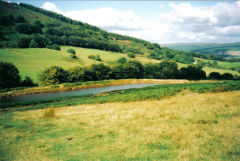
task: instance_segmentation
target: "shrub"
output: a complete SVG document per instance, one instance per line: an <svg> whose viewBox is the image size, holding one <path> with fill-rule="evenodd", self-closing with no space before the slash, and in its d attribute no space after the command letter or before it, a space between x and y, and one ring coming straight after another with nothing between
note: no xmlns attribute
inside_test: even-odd
<svg viewBox="0 0 240 161"><path fill-rule="evenodd" d="M0 88L8 88L15 87L19 85L20 85L20 83L21 77L20 77L18 69L12 64L10 63L0 62Z"/></svg>
<svg viewBox="0 0 240 161"><path fill-rule="evenodd" d="M76 53L74 49L68 49L67 52L70 53L75 54Z"/></svg>
<svg viewBox="0 0 240 161"><path fill-rule="evenodd" d="M69 72L66 71L62 68L57 66L53 66L49 68L48 68L39 75L39 80L44 84L57 84L67 82L69 81Z"/></svg>
<svg viewBox="0 0 240 161"><path fill-rule="evenodd" d="M125 57L123 57L119 59L118 58L117 63L123 64L127 62L125 61L127 61Z"/></svg>
<svg viewBox="0 0 240 161"><path fill-rule="evenodd" d="M46 48L52 49L55 50L59 50L60 52L61 49L59 45L55 44L51 45L47 45Z"/></svg>
<svg viewBox="0 0 240 161"><path fill-rule="evenodd" d="M129 58L135 58L135 54L131 53L129 53L127 54Z"/></svg>

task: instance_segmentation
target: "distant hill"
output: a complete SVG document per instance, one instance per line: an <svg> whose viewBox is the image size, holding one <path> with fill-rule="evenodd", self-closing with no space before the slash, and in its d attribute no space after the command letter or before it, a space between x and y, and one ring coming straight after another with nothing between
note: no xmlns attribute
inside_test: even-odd
<svg viewBox="0 0 240 161"><path fill-rule="evenodd" d="M240 42L236 42L234 43L202 43L178 44L168 44L164 45L172 49L177 50L191 51L195 52L199 52L203 54L208 54L218 55L229 56L229 51L236 51L240 50Z"/></svg>

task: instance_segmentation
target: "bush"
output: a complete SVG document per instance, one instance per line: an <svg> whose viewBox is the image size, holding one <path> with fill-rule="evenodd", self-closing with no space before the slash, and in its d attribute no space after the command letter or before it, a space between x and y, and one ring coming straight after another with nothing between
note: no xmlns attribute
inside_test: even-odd
<svg viewBox="0 0 240 161"><path fill-rule="evenodd" d="M70 53L75 54L76 53L74 49L68 49L67 52Z"/></svg>
<svg viewBox="0 0 240 161"><path fill-rule="evenodd" d="M46 48L52 49L55 50L59 50L60 52L61 49L59 45L55 44L51 45L47 45Z"/></svg>
<svg viewBox="0 0 240 161"><path fill-rule="evenodd" d="M7 88L16 87L20 85L20 83L21 77L20 77L18 69L12 64L10 63L0 62L0 88Z"/></svg>
<svg viewBox="0 0 240 161"><path fill-rule="evenodd" d="M129 53L127 54L129 58L135 58L135 54L131 53Z"/></svg>
<svg viewBox="0 0 240 161"><path fill-rule="evenodd" d="M123 64L127 62L125 61L127 61L125 57L123 57L119 59L118 58L117 63Z"/></svg>
<svg viewBox="0 0 240 161"><path fill-rule="evenodd" d="M69 72L66 71L62 68L57 66L53 66L49 68L48 68L39 75L39 79L42 83L47 85L50 84L57 84L67 82L69 81Z"/></svg>

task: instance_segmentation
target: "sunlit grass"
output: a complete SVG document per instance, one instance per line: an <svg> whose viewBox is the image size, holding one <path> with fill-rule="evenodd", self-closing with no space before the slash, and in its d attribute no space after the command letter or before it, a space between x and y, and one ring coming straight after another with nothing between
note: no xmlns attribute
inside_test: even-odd
<svg viewBox="0 0 240 161"><path fill-rule="evenodd" d="M239 147L240 137L239 133L240 101L239 91L219 93L208 93L200 94L184 91L175 96L160 100L123 103L112 103L64 107L56 109L56 117L50 120L41 118L46 110L35 110L20 112L1 112L0 122L1 126L0 135L1 144L0 148L2 160L240 160Z"/></svg>

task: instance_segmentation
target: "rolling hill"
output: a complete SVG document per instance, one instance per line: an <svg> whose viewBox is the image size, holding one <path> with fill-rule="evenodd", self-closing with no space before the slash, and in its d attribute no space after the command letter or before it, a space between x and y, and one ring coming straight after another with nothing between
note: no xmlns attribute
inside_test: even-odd
<svg viewBox="0 0 240 161"><path fill-rule="evenodd" d="M172 49L177 50L183 50L188 51L199 52L203 54L210 54L226 56L230 56L233 55L228 53L232 51L239 51L240 49L240 42L236 42L234 43L199 43L179 44L169 44L165 45ZM235 56L237 56L236 54Z"/></svg>

